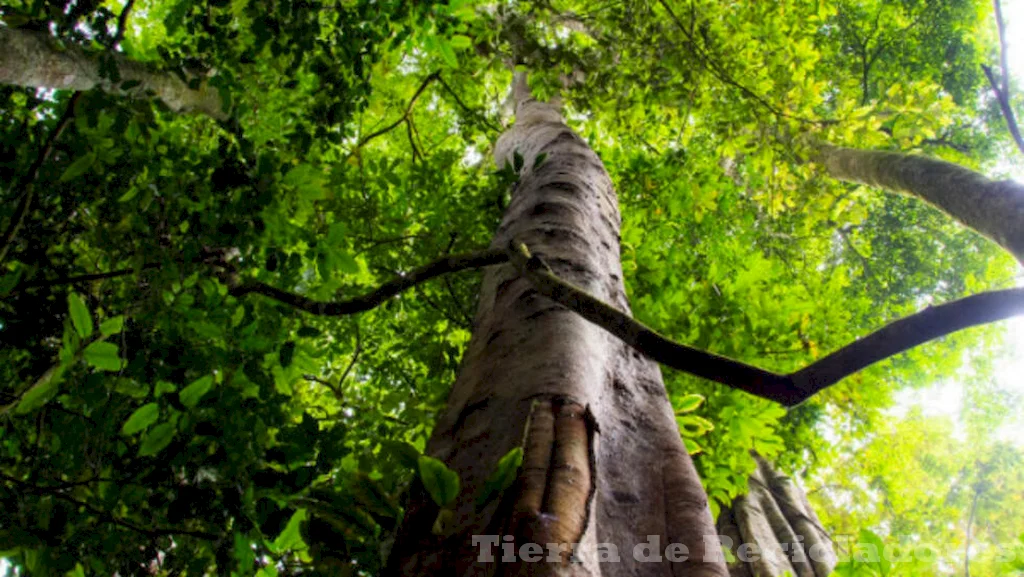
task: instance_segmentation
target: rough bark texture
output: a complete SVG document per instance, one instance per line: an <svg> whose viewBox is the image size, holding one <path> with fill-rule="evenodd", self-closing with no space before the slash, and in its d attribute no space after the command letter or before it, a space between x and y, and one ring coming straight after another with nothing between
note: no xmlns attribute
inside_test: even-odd
<svg viewBox="0 0 1024 577"><path fill-rule="evenodd" d="M758 467L750 477L748 494L736 499L729 508L721 513L718 520L718 531L731 540L730 549L736 560L728 565L732 577L780 577L788 572L795 577L827 577L836 566L837 560L829 537L807 501L804 493L790 478L775 471L768 463L758 456Z"/></svg>
<svg viewBox="0 0 1024 577"><path fill-rule="evenodd" d="M980 174L957 165L925 157L886 152L857 150L824 145L818 148L816 161L825 167L829 175L840 180L865 184L916 196L934 205L968 226L992 239L1024 263L1024 186L1012 181L993 181Z"/></svg>
<svg viewBox="0 0 1024 577"><path fill-rule="evenodd" d="M485 272L473 335L446 407L428 445L428 451L460 474L463 483L452 526L443 538L430 533L438 511L421 489L415 491L388 565L392 575L489 575L724 576L726 572L702 486L682 443L657 365L603 330L538 294L510 263ZM622 281L619 242L620 219L615 192L601 161L548 104L518 98L516 125L498 141L495 156L501 166L518 152L526 163L492 247L506 247L513 239L525 244L560 276L625 311L629 311ZM493 548L494 562L479 562L480 547L472 544L472 535L514 535L517 558L522 543L580 544L573 555L554 555L554 561L501 563L503 541ZM519 445L524 446L524 463L518 480L504 495L479 508L474 502L500 457ZM638 563L632 550L653 535L659 542L658 556L669 543L682 543L687 547L688 561ZM595 543L615 544L620 561L610 562L609 548L596 549ZM533 165L540 154L548 155L540 166Z"/></svg>
<svg viewBox="0 0 1024 577"><path fill-rule="evenodd" d="M75 46L58 46L55 39L45 33L0 27L0 83L22 86L83 91L97 88L113 94L146 97L153 94L176 112L199 112L217 119L225 119L229 116L222 108L222 101L217 91L203 83L198 90L189 89L188 84L173 74L151 71L144 65L116 54L112 55L120 76L120 82L113 82L101 75L99 61ZM122 87L127 81L130 87L126 89Z"/></svg>

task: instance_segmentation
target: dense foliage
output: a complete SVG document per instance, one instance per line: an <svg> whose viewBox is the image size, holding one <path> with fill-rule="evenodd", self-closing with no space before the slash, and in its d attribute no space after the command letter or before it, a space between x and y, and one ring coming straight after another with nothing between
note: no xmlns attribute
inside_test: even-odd
<svg viewBox="0 0 1024 577"><path fill-rule="evenodd" d="M32 195L31 209L0 261L0 554L23 574L338 574L374 574L387 552L409 481L472 330L477 275L465 272L416 288L367 313L341 318L314 317L257 295L229 296L232 274L324 300L353 296L442 254L486 246L504 207L508 177L493 170L487 152L510 118L504 105L515 51L542 94L561 88L569 121L602 156L621 196L625 277L637 317L679 341L773 369L791 370L926 304L1012 283L1016 264L983 239L918 201L832 181L801 162L794 136L805 132L845 146L917 151L986 169L1005 147L997 110L986 96L979 63L994 61L988 2L969 0L718 2L643 1L498 3L347 0L141 0L127 2L5 0L1 13L6 26L44 31L89 50L110 76L114 51L218 90L231 120L173 114L156 100L0 86L0 226L8 227L24 194ZM855 495L823 491L815 496L830 530L956 541L962 547L914 571L941 574L962 561L963 523L974 516L976 542L1003 543L1022 531L1020 446L997 444L988 433L1020 408L1020 400L994 388L987 354L1000 340L995 327L957 334L872 367L791 411L686 375L666 373L666 383L715 510L745 490L753 449L816 482L844 486ZM916 413L899 418L888 411L898 393L952 375L971 360L969 442L947 441L943 423Z"/></svg>

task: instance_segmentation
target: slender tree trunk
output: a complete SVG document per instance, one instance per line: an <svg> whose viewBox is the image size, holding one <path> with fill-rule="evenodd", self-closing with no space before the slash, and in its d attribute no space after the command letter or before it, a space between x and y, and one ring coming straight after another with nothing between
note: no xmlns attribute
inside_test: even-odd
<svg viewBox="0 0 1024 577"><path fill-rule="evenodd" d="M1024 186L1012 181L993 181L978 173L954 164L921 156L875 151L868 151L821 145L817 147L815 161L824 166L830 176L840 180L865 184L916 196L934 205L975 230L995 241L1024 263Z"/></svg>
<svg viewBox="0 0 1024 577"><path fill-rule="evenodd" d="M146 97L153 94L176 112L197 112L222 120L229 116L222 108L222 101L217 91L204 83L196 90L191 89L188 84L173 74L152 71L144 65L117 54L111 54L120 77L117 83L101 75L99 58L87 54L76 46L58 46L56 40L45 33L4 27L0 27L0 83L31 87L85 91L97 88L113 94Z"/></svg>
<svg viewBox="0 0 1024 577"><path fill-rule="evenodd" d="M461 475L462 488L449 529L441 537L431 530L439 511L422 489L416 489L388 563L391 575L487 575L722 576L727 575L703 490L679 434L658 367L603 330L538 294L511 264L490 268L484 277L474 332L444 413L434 431L427 450ZM495 155L499 166L521 154L524 164L509 207L491 245L497 248L522 241L564 278L628 312L622 277L619 242L620 219L615 191L599 158L562 120L555 106L530 100L519 93L516 125L499 140ZM524 447L524 463L516 483L497 499L479 507L475 502L500 457L519 445ZM509 544L502 537L514 540L515 562L501 562ZM681 560L679 546L668 551L677 562L668 561L665 548L674 542L685 546L687 560ZM574 556L547 545L578 544ZM633 553L637 552L662 558L661 562L640 562ZM650 539L658 542L651 552L641 546ZM537 550L540 562L527 562ZM522 548L532 542L545 549Z"/></svg>

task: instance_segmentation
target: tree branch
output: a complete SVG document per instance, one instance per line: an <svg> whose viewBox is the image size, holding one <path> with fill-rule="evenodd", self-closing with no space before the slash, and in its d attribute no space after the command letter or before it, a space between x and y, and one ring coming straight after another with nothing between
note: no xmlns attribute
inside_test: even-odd
<svg viewBox="0 0 1024 577"><path fill-rule="evenodd" d="M540 293L601 327L658 363L788 406L797 405L820 391L873 364L926 342L969 327L993 322L1024 314L1024 288L990 291L926 309L892 323L793 373L779 374L670 340L623 312L558 277L539 257L532 256L524 244L504 249L493 249L444 257L385 284L364 296L337 302L320 302L257 282L239 286L229 291L235 296L258 293L312 314L327 316L342 316L370 310L403 291L438 276L471 268L478 268L512 262Z"/></svg>
<svg viewBox="0 0 1024 577"><path fill-rule="evenodd" d="M134 5L135 0L127 0L126 4L119 15L117 27L115 34L109 47L114 48L123 40L126 28L127 19Z"/></svg>
<svg viewBox="0 0 1024 577"><path fill-rule="evenodd" d="M185 535L213 541L219 536L208 532L174 528L165 528L161 527L149 529L126 520L62 492L56 488L41 487L0 472L0 478L19 487L23 490L38 494L48 495L86 510L90 513L115 525L134 531L152 538L163 536Z"/></svg>
<svg viewBox="0 0 1024 577"><path fill-rule="evenodd" d="M1005 37L1005 25L1003 21L1000 0L993 0L1000 47L1000 60L1001 84L996 79L991 67L982 64L983 70L992 88L1009 131L1020 152L1024 155L1024 140L1010 103L1009 80L1009 70L1007 62L1007 49Z"/></svg>
<svg viewBox="0 0 1024 577"><path fill-rule="evenodd" d="M402 115L397 120L382 128L373 132L359 140L354 149L358 149L364 146L370 141L387 133L408 120L413 107L418 99L429 85L434 81L439 79L440 71L435 71L426 77L422 82L407 105Z"/></svg>
<svg viewBox="0 0 1024 577"><path fill-rule="evenodd" d="M540 258L532 257L524 244L510 251L511 260L541 293L598 325L657 362L788 406L795 405L846 377L870 365L923 343L965 328L1024 314L1024 287L987 292L926 309L892 323L791 374L778 374L731 359L671 341L628 315L556 276Z"/></svg>
<svg viewBox="0 0 1024 577"><path fill-rule="evenodd" d="M232 289L229 294L239 297L251 293L261 294L293 307L316 315L327 316L342 316L370 310L382 304L388 299L407 289L427 281L438 276L463 270L500 264L508 261L507 251L503 249L489 249L483 251L450 255L418 268L386 283L366 295L343 301L331 302L318 301L275 288L261 282L244 283Z"/></svg>
<svg viewBox="0 0 1024 577"><path fill-rule="evenodd" d="M34 196L34 182L41 167L51 154L57 139L61 134L74 114L74 108L82 92L75 92L69 100L64 112L50 133L29 169L18 182L17 189L23 190L22 196L0 241L0 264L4 260L31 207Z"/></svg>

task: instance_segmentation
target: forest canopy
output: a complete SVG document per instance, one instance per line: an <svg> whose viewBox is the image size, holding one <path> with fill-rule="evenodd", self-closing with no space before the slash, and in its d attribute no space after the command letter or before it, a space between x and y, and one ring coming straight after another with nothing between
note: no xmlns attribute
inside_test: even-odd
<svg viewBox="0 0 1024 577"><path fill-rule="evenodd" d="M559 97L565 121L601 159L619 197L622 274L634 318L678 343L781 374L792 373L902 317L968 296L1021 286L1021 263L999 245L921 199L835 178L812 159L812 144L929 156L1002 180L1024 157L1013 119L1024 107L1008 68L993 5L987 0L790 0L783 1L631 0L506 2L362 0L4 0L0 5L0 542L0 567L12 575L377 575L384 569L414 485L424 482L424 454L474 329L481 275L465 269L375 297L374 289L418 275L421 266L488 248L523 173L551 161L540 156L494 165L495 142L515 121L510 89L515 71L528 72L534 98ZM1024 350L1006 347L1004 322L961 330L875 363L792 407L677 370L663 369L664 386L714 516L746 492L757 453L800 482L844 560L843 536L876 539L890 550L933 543L938 556L899 566L910 575L1006 574L1024 570L1024 387L998 375L997 367L1024 362ZM841 563L841 575L888 575L888 564ZM299 301L340 302L367 296L339 314L324 315ZM953 389L957 394L917 404L910 400Z"/></svg>

